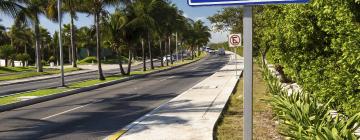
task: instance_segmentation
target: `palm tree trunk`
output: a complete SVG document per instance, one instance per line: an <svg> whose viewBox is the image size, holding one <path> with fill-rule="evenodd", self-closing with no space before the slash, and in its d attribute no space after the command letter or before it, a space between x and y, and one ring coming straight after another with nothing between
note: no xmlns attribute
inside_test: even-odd
<svg viewBox="0 0 360 140"><path fill-rule="evenodd" d="M5 67L8 67L8 58L5 58Z"/></svg>
<svg viewBox="0 0 360 140"><path fill-rule="evenodd" d="M192 61L194 58L194 49L192 45L191 49Z"/></svg>
<svg viewBox="0 0 360 140"><path fill-rule="evenodd" d="M118 50L118 55L119 63L120 71L122 75L126 75L126 74L122 65L123 65L122 58L122 52L120 48Z"/></svg>
<svg viewBox="0 0 360 140"><path fill-rule="evenodd" d="M39 21L35 21L34 27L35 29L35 43L36 47L35 48L36 62L37 72L43 72L43 70L41 62L40 44L40 36L39 25Z"/></svg>
<svg viewBox="0 0 360 140"><path fill-rule="evenodd" d="M182 41L181 43L181 59L183 63L184 61L184 49Z"/></svg>
<svg viewBox="0 0 360 140"><path fill-rule="evenodd" d="M167 42L165 37L165 47L164 48L165 52L165 56L166 66L169 66L168 58L167 55L168 55L167 48Z"/></svg>
<svg viewBox="0 0 360 140"><path fill-rule="evenodd" d="M97 54L98 68L99 80L105 80L105 78L103 74L101 63L101 50L100 41L99 22L100 22L99 19L99 15L101 14L97 13L95 15L94 13L95 22L96 32L96 36L97 50Z"/></svg>
<svg viewBox="0 0 360 140"><path fill-rule="evenodd" d="M68 52L69 62L71 65L72 61L72 51L71 46L68 47Z"/></svg>
<svg viewBox="0 0 360 140"><path fill-rule="evenodd" d="M160 58L161 66L162 68L164 66L163 59L163 55L162 44L161 37L159 41L160 49L160 56L161 60Z"/></svg>
<svg viewBox="0 0 360 140"><path fill-rule="evenodd" d="M126 75L130 75L131 71L132 57L133 59L132 55L131 48L129 48L129 52L128 65L128 70Z"/></svg>
<svg viewBox="0 0 360 140"><path fill-rule="evenodd" d="M201 55L200 48L201 47L197 46L198 56L199 57Z"/></svg>
<svg viewBox="0 0 360 140"><path fill-rule="evenodd" d="M77 53L75 44L74 40L75 42L75 35L74 22L73 20L74 18L72 14L70 14L71 21L70 26L71 37L70 41L71 40L72 56L73 60L72 58L72 65L75 69L77 66L77 62L76 64L77 58Z"/></svg>
<svg viewBox="0 0 360 140"><path fill-rule="evenodd" d="M143 71L146 71L146 57L145 53L144 40L143 39L141 40L142 50L143 64Z"/></svg>
<svg viewBox="0 0 360 140"><path fill-rule="evenodd" d="M154 68L153 60L151 48L150 36L148 32L148 46L149 52L150 64L152 71Z"/></svg>
<svg viewBox="0 0 360 140"><path fill-rule="evenodd" d="M169 36L169 45L168 43L169 47L170 59L171 65L173 65L173 54L171 48L171 36Z"/></svg>

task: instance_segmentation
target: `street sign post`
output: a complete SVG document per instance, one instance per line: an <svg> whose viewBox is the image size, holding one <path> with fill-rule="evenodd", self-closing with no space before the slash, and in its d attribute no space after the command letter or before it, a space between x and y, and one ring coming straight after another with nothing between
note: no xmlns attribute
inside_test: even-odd
<svg viewBox="0 0 360 140"><path fill-rule="evenodd" d="M252 104L253 97L252 93L253 83L253 79L252 75L253 71L252 40L253 31L252 24L252 5L275 4L298 3L306 3L310 0L188 0L188 4L191 6L196 6L219 5L247 5L242 9L244 10L243 17L243 27L244 49L243 53L244 57L244 118L243 140L252 140L252 136L253 132L252 131L253 127L252 126L253 120L252 116L253 112L253 102ZM233 36L232 40L229 39L229 45L233 44L237 44L237 37ZM232 44L230 41L233 41ZM240 43L241 45L241 40Z"/></svg>
<svg viewBox="0 0 360 140"><path fill-rule="evenodd" d="M228 36L228 39L229 47L234 48L235 56L235 74L237 78L238 75L237 70L238 72L237 63L237 47L240 47L242 45L241 34L232 34Z"/></svg>

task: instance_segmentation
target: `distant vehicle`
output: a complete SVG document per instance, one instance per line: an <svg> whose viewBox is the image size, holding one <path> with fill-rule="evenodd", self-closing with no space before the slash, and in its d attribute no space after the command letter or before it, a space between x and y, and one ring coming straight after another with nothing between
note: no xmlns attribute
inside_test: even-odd
<svg viewBox="0 0 360 140"><path fill-rule="evenodd" d="M218 55L225 55L225 49L224 48L220 48L219 50L218 48Z"/></svg>
<svg viewBox="0 0 360 140"><path fill-rule="evenodd" d="M204 51L208 52L210 52L208 51L212 49L210 47L206 47L205 46Z"/></svg>
<svg viewBox="0 0 360 140"><path fill-rule="evenodd" d="M208 53L213 54L217 53L216 52L215 50L211 49L210 50L209 48Z"/></svg>
<svg viewBox="0 0 360 140"><path fill-rule="evenodd" d="M163 57L163 61L166 62L167 61L171 61L171 55L167 55ZM176 61L176 56L173 55L172 58L173 61Z"/></svg>

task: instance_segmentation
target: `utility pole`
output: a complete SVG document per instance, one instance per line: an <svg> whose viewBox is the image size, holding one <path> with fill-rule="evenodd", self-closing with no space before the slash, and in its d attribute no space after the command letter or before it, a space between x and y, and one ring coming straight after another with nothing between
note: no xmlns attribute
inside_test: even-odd
<svg viewBox="0 0 360 140"><path fill-rule="evenodd" d="M62 16L61 12L62 2L61 0L58 0L58 12L59 28L59 41L60 55L61 75L61 87L64 87L65 85L64 76L64 72L63 57L63 53L62 38L62 18L61 14Z"/></svg>

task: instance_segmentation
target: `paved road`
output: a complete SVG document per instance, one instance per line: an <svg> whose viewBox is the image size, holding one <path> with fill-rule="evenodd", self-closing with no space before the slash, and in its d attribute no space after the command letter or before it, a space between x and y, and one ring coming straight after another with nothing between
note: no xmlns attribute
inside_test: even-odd
<svg viewBox="0 0 360 140"><path fill-rule="evenodd" d="M58 78L54 78L52 79L48 79L36 81L32 81L28 82L15 84L9 85L0 86L0 96L12 94L27 91L38 89L50 88L54 88L59 86L60 82L59 84L60 79ZM92 79L97 79L98 77L98 72L96 71L94 72L86 73L74 75L67 76L65 77L65 81L67 84L70 83L82 81ZM111 69L113 70L109 70L103 71L105 76L113 75L116 74L120 73L120 69ZM142 63L138 65L132 67L132 71L137 70L142 68ZM155 66L160 66L160 62L156 62L158 63L154 63ZM149 67L150 63L147 63L147 67Z"/></svg>
<svg viewBox="0 0 360 140"><path fill-rule="evenodd" d="M10 111L0 113L0 139L4 140L25 139L46 139L63 140L102 139L123 127L181 93L185 91L212 74L222 67L229 59L225 57L209 56L199 62L168 71L150 75L144 78L133 80L107 87L58 99L29 106Z"/></svg>

